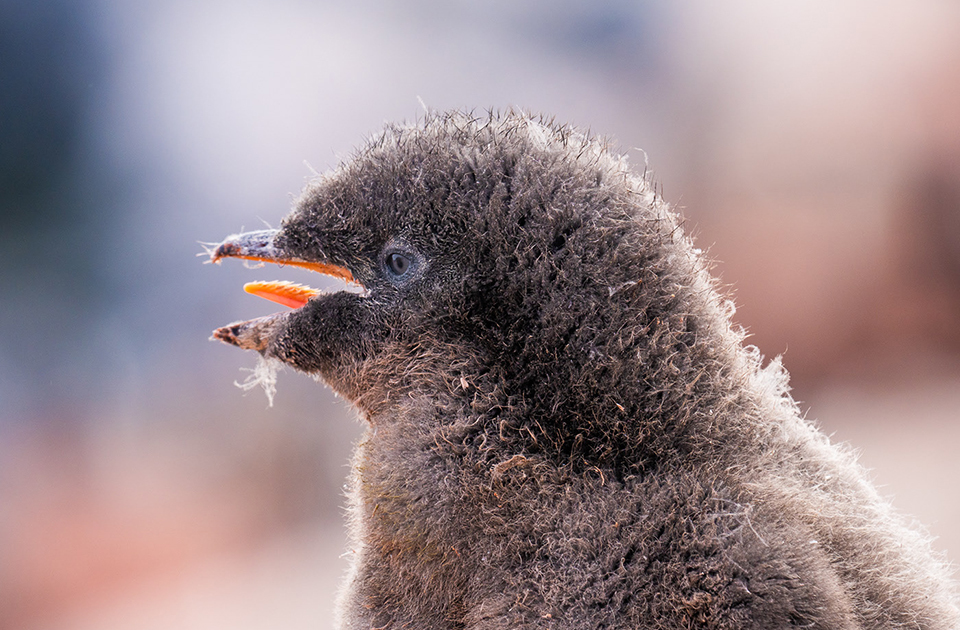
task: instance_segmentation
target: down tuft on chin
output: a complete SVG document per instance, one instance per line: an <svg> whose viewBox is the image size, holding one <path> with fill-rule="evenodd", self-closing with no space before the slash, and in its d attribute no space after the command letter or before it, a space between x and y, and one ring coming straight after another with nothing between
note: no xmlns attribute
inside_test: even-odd
<svg viewBox="0 0 960 630"><path fill-rule="evenodd" d="M277 389L276 387L277 375L284 363L274 358L258 355L257 365L253 368L242 368L240 369L249 373L242 382L236 380L234 384L245 391L248 391L257 387L262 387L268 399L268 406L272 408Z"/></svg>

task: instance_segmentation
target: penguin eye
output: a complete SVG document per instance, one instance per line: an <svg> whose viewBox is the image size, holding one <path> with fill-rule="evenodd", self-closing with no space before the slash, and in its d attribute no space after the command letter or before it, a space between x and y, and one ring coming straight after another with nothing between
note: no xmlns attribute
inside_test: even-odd
<svg viewBox="0 0 960 630"><path fill-rule="evenodd" d="M386 262L388 267L393 274L400 277L406 274L410 269L412 262L408 256L398 252L392 252L387 255Z"/></svg>

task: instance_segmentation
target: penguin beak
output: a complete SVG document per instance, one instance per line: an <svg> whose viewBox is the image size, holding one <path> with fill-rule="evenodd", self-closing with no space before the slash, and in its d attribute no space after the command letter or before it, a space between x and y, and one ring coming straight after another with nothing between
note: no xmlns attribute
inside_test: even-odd
<svg viewBox="0 0 960 630"><path fill-rule="evenodd" d="M356 284L351 271L347 268L329 263L309 261L283 253L274 244L274 238L280 230L270 229L232 235L209 250L210 262L218 263L224 258L238 258L248 260L300 267ZM245 284L244 291L292 308L299 308L320 292L309 287L285 281L275 282L253 282Z"/></svg>
<svg viewBox="0 0 960 630"><path fill-rule="evenodd" d="M286 255L275 247L274 240L280 230L274 229L269 229L238 234L229 236L209 252L211 262L217 263L223 258L229 257L302 267L354 283L351 271L343 267L328 263L308 261L291 255Z"/></svg>
<svg viewBox="0 0 960 630"><path fill-rule="evenodd" d="M299 267L340 279L352 284L358 284L349 269L330 263L305 260L285 252L275 246L274 241L279 230L270 229L231 235L218 244L204 245L210 257L209 262L218 263L224 258L234 258ZM238 322L216 330L212 338L247 349L263 350L267 341L267 332L277 324L283 314L279 314L245 322ZM305 306L311 298L320 295L321 291L306 286L285 281L251 282L244 285L244 291L294 309Z"/></svg>

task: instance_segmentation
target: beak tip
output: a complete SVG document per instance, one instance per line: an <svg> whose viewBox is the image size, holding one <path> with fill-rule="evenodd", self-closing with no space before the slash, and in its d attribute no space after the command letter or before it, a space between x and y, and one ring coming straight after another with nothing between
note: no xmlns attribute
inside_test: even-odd
<svg viewBox="0 0 960 630"><path fill-rule="evenodd" d="M241 253L240 248L237 243L228 239L217 246L210 254L211 262L219 263L222 258L236 256Z"/></svg>
<svg viewBox="0 0 960 630"><path fill-rule="evenodd" d="M208 339L212 341L218 341L237 346L239 345L237 331L233 329L237 328L235 327L227 326L216 329Z"/></svg>
<svg viewBox="0 0 960 630"><path fill-rule="evenodd" d="M211 262L217 263L224 258L245 258L270 261L279 260L280 256L273 246L272 241L278 230L260 230L262 231L240 233L229 236L219 243L204 248L209 254Z"/></svg>
<svg viewBox="0 0 960 630"><path fill-rule="evenodd" d="M276 328L282 324L284 319L281 313L251 320L232 323L217 329L213 331L210 340L220 341L247 350L255 350L259 352L265 351Z"/></svg>

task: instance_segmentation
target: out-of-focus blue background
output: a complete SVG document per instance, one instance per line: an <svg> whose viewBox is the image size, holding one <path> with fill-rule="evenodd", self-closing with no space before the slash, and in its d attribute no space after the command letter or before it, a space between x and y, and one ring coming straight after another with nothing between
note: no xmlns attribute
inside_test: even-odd
<svg viewBox="0 0 960 630"><path fill-rule="evenodd" d="M0 1L0 629L329 628L331 603L345 560L341 489L360 424L346 406L309 379L285 371L272 409L261 391L242 392L233 386L255 357L206 340L213 327L275 311L274 305L242 293L244 281L307 278L296 271L203 265L198 241L216 241L233 231L277 224L312 171L328 170L385 121L422 116L422 102L432 109L522 107L615 137L640 171L646 159L667 200L678 206L740 306L737 317L766 356L784 353L798 399L835 439L855 444L883 490L938 537L934 547L960 558L960 244L960 8L945 0L897 3L863 0L534 2L419 0L404 3L204 0L128 3L111 0Z"/></svg>

